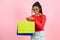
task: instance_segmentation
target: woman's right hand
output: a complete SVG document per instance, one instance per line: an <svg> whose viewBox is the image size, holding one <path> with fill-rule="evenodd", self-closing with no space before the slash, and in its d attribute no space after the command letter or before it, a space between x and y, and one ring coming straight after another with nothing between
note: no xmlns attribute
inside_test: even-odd
<svg viewBox="0 0 60 40"><path fill-rule="evenodd" d="M35 19L31 16L25 19L29 20L27 21L33 21Z"/></svg>

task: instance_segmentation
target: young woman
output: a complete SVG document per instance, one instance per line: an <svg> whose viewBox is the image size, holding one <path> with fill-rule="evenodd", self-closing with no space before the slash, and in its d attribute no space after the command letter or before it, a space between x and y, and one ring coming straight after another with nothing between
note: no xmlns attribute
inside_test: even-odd
<svg viewBox="0 0 60 40"><path fill-rule="evenodd" d="M44 26L46 21L46 17L42 12L42 8L39 2L35 2L32 7L32 11L34 12L34 15L32 15L26 19L29 21L31 21L35 22L35 32L31 38L33 40L45 40L45 39Z"/></svg>

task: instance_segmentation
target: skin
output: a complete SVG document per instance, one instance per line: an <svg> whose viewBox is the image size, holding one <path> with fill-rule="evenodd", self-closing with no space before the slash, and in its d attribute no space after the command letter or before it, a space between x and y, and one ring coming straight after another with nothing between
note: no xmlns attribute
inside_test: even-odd
<svg viewBox="0 0 60 40"><path fill-rule="evenodd" d="M39 7L35 6L32 8L32 9L36 16L39 16L40 14L39 9L40 11Z"/></svg>
<svg viewBox="0 0 60 40"><path fill-rule="evenodd" d="M38 6L34 6L32 9L36 16L38 16L42 14L38 11L40 10ZM26 18L28 21L33 20L34 20L34 18L30 16L31 17Z"/></svg>

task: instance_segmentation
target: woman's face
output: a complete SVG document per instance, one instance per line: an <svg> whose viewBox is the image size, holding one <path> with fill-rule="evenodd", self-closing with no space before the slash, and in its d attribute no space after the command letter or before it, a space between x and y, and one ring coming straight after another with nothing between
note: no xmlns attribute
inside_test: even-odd
<svg viewBox="0 0 60 40"><path fill-rule="evenodd" d="M39 14L40 13L39 10L40 10L38 6L34 6L32 9L35 14Z"/></svg>

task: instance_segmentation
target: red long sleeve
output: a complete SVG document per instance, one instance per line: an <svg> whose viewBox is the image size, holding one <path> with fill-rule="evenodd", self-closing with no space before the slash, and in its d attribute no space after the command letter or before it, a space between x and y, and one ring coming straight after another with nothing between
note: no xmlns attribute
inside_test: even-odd
<svg viewBox="0 0 60 40"><path fill-rule="evenodd" d="M46 16L42 14L43 15L37 16L33 15L35 24L36 31L39 31L44 30L44 26L46 21Z"/></svg>
<svg viewBox="0 0 60 40"><path fill-rule="evenodd" d="M42 15L41 18L41 22L40 22L36 19L35 18L35 22L38 28L41 29L43 28L46 20L46 16L44 15Z"/></svg>

